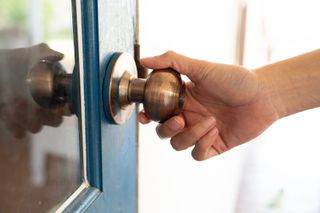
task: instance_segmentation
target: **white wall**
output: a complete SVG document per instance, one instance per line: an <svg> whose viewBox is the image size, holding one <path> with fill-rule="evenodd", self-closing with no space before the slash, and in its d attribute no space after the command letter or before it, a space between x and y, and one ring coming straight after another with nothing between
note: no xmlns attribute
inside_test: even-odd
<svg viewBox="0 0 320 213"><path fill-rule="evenodd" d="M234 212L243 153L247 145L235 149L227 153L204 162L195 162L190 155L190 150L177 152L172 149L168 140L160 140L155 133L156 123L140 127L139 168L139 213L165 213L176 212L193 213L197 212L206 213L212 212L225 213ZM188 0L140 0L140 39L142 56L150 56L160 54L168 50L173 50L192 57L223 63L235 63L235 53L236 32L238 0Z"/></svg>
<svg viewBox="0 0 320 213"><path fill-rule="evenodd" d="M243 175L239 190L239 196L235 212L240 213L270 212L293 213L299 213L303 212L314 213L320 212L320 170L318 166L320 161L320 143L319 125L320 109L318 108L293 115L278 121L254 142L248 151L244 166ZM251 67L258 67L268 63L280 60L304 53L319 48L320 44L320 4L319 0L249 0L245 65Z"/></svg>
<svg viewBox="0 0 320 213"><path fill-rule="evenodd" d="M239 147L227 153L204 162L195 162L190 155L190 151L176 152L171 148L168 140L160 141L154 131L156 124L141 126L140 132L139 167L139 207L140 213L168 213L172 212L231 213L281 212L285 213L320 212L320 187L318 163L320 159L319 109L314 109L283 119L275 124L262 135L253 142ZM148 56L160 54L170 49L189 56L224 63L234 63L238 8L239 0L200 0L196 1L168 0L141 0L141 36L142 56ZM319 14L320 4L319 0L248 0L248 7L244 64L250 68L255 68L270 62L286 58L319 48L320 42Z"/></svg>

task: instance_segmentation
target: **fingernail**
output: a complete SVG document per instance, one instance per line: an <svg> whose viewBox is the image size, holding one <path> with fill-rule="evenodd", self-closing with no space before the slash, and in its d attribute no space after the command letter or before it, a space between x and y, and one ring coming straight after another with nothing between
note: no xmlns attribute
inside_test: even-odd
<svg viewBox="0 0 320 213"><path fill-rule="evenodd" d="M215 123L215 118L214 117L210 117L203 122L203 126L206 128L208 128L212 127Z"/></svg>
<svg viewBox="0 0 320 213"><path fill-rule="evenodd" d="M196 148L194 148L191 153L192 156L195 160L197 157L197 152Z"/></svg>
<svg viewBox="0 0 320 213"><path fill-rule="evenodd" d="M159 124L156 128L156 132L159 138L162 139L167 139L167 138L162 136L161 133L160 129L160 125Z"/></svg>
<svg viewBox="0 0 320 213"><path fill-rule="evenodd" d="M176 118L173 119L173 120L168 123L168 128L169 128L173 131L177 131L181 129L183 126L180 121Z"/></svg>

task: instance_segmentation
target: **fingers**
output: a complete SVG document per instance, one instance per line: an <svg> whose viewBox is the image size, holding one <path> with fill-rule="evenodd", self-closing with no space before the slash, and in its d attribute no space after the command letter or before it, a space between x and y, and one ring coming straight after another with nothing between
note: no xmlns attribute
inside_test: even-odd
<svg viewBox="0 0 320 213"><path fill-rule="evenodd" d="M158 125L156 128L157 135L162 139L169 138L175 135L181 131L185 126L185 122L183 117L181 116L183 115L180 115L172 117L170 119L166 121L162 124L158 124ZM143 112L139 112L138 117L139 122L143 124L147 124L151 121L149 117Z"/></svg>
<svg viewBox="0 0 320 213"><path fill-rule="evenodd" d="M184 129L185 126L185 122L182 116L175 116L167 121L163 124L160 124L157 128L157 132L160 138L166 138L171 137L171 144L174 149L178 151L184 150L194 145L194 148L192 152L193 159L200 161L205 160L214 156L222 153L228 150L228 149L224 142L219 135L219 131L216 126L216 121L214 117L210 117L205 119L191 127Z"/></svg>
<svg viewBox="0 0 320 213"><path fill-rule="evenodd" d="M42 125L48 125L46 126L56 127L60 126L63 121L63 119L62 115L58 114L55 113L47 109L37 109L37 114L38 118L40 121Z"/></svg>
<svg viewBox="0 0 320 213"><path fill-rule="evenodd" d="M20 124L24 129L30 131L31 133L35 133L40 131L42 125L41 125L36 113L36 109L35 109L32 107L30 105L25 99L21 99L17 100L12 104L14 113L12 118L15 122Z"/></svg>
<svg viewBox="0 0 320 213"><path fill-rule="evenodd" d="M147 124L150 123L151 120L150 119L142 110L140 113L139 111L138 117L138 121L143 124Z"/></svg>
<svg viewBox="0 0 320 213"><path fill-rule="evenodd" d="M174 149L178 151L180 151L188 148L193 145L198 141L205 135L213 128L215 127L216 123L216 122L215 118L211 117L205 119L191 127L185 129L185 130L171 138L171 144Z"/></svg>
<svg viewBox="0 0 320 213"><path fill-rule="evenodd" d="M192 152L192 155L194 159L200 161L208 159L214 156L222 153L228 150L229 149L226 144L222 139L219 134L219 129L215 128L211 130L206 135L197 142Z"/></svg>
<svg viewBox="0 0 320 213"><path fill-rule="evenodd" d="M204 136L197 142L193 150L192 151L192 157L196 160L200 161L205 160L209 158L219 154L219 152L212 146L213 142L217 139L218 135L218 130L217 128L213 128Z"/></svg>
<svg viewBox="0 0 320 213"><path fill-rule="evenodd" d="M154 69L158 69L171 68L177 71L182 74L187 75L190 79L191 81L196 82L203 78L203 76L207 74L206 73L205 69L204 69L209 62L193 59L187 57L176 53L172 51L169 51L161 55L153 57L145 58L141 60L141 64L149 68Z"/></svg>
<svg viewBox="0 0 320 213"><path fill-rule="evenodd" d="M156 129L158 136L163 139L175 136L177 134L185 127L185 122L183 117L181 116L183 115L179 115L171 118L162 124L159 124Z"/></svg>
<svg viewBox="0 0 320 213"><path fill-rule="evenodd" d="M11 102L11 107L4 107L2 110L1 117L5 122L7 129L17 138L21 138L25 136L27 132L36 133L41 130L43 125L48 125L56 127L60 125L62 121L61 115L55 113L50 111L50 110L35 108L31 105L24 99L18 99Z"/></svg>
<svg viewBox="0 0 320 213"><path fill-rule="evenodd" d="M63 54L50 48L47 44L43 43L42 43L38 45L38 49L37 50L42 59L48 60L55 61L61 60L64 56Z"/></svg>
<svg viewBox="0 0 320 213"><path fill-rule="evenodd" d="M40 44L33 46L29 48L31 56L32 57L36 60L34 61L42 60L57 61L61 60L64 56L63 54L57 51L51 49L48 45L44 43L40 43Z"/></svg>

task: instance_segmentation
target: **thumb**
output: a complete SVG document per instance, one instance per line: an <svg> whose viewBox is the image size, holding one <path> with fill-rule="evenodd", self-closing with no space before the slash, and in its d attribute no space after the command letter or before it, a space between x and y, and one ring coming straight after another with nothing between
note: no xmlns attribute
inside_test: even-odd
<svg viewBox="0 0 320 213"><path fill-rule="evenodd" d="M181 74L187 75L191 81L195 82L195 83L203 78L203 77L206 73L205 69L207 62L199 60L189 58L185 56L176 53L172 51L168 51L168 52L158 56L141 59L141 64L146 67L148 68L155 69L160 69L171 68L175 70Z"/></svg>

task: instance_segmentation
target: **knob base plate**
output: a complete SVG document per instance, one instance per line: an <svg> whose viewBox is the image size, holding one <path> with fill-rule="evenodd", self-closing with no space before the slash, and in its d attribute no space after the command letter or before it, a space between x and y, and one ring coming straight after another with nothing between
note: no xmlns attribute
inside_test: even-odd
<svg viewBox="0 0 320 213"><path fill-rule="evenodd" d="M120 125L125 123L130 117L133 111L135 106L134 104L130 104L123 106L123 101L124 103L122 92L126 91L126 87L125 83L127 78L137 78L137 70L135 62L133 57L128 53L114 53L111 58L107 66L104 80L103 85L103 103L105 114L109 122Z"/></svg>

